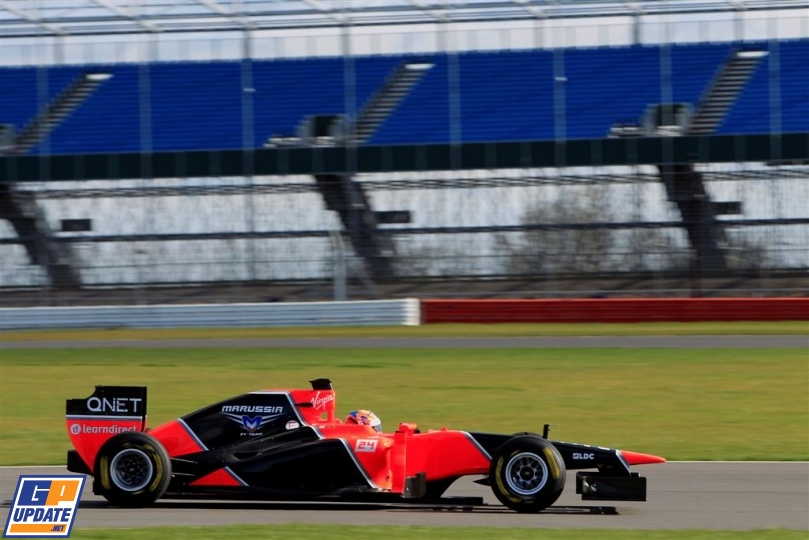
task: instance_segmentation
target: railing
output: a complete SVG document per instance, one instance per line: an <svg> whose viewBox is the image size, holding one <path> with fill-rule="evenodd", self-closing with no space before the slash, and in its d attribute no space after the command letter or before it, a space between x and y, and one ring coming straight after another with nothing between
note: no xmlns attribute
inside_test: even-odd
<svg viewBox="0 0 809 540"><path fill-rule="evenodd" d="M123 306L0 308L0 330L102 328L179 328L311 326L367 326L420 325L420 308L418 299L335 302L228 304Z"/></svg>
<svg viewBox="0 0 809 540"><path fill-rule="evenodd" d="M317 326L414 326L438 323L597 323L735 321L779 321L796 320L809 321L809 297L786 298L648 298L509 300L462 300L416 299L333 302L112 306L0 308L0 331L44 329L183 328L292 327Z"/></svg>
<svg viewBox="0 0 809 540"><path fill-rule="evenodd" d="M809 297L790 298L653 298L585 299L513 300L426 300L422 302L422 324L443 323L619 323L654 322L741 321L766 321L809 320Z"/></svg>

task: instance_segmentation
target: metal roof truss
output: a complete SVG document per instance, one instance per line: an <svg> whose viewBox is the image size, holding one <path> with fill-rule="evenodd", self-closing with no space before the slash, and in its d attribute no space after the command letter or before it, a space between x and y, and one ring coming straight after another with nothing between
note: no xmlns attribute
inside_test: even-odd
<svg viewBox="0 0 809 540"><path fill-rule="evenodd" d="M672 0L665 2L654 0L0 0L0 38L52 36L234 31L239 30L273 30L354 26L412 25L442 22L484 22L545 19L689 14L796 9L806 9L806 0Z"/></svg>

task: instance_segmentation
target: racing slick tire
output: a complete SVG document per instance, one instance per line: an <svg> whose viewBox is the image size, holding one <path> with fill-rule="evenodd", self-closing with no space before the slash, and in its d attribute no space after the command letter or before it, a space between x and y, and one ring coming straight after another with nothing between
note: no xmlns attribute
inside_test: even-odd
<svg viewBox="0 0 809 540"><path fill-rule="evenodd" d="M508 508L520 513L537 513L552 505L560 496L564 488L566 477L566 471L563 458L553 444L537 436L521 435L507 440L493 455L490 467L489 478L492 491L499 501Z"/></svg>
<svg viewBox="0 0 809 540"><path fill-rule="evenodd" d="M143 432L123 432L112 437L103 444L96 457L94 471L94 492L105 497L112 505L131 508L149 506L165 493L171 479L171 464L169 455L161 443L153 437Z"/></svg>

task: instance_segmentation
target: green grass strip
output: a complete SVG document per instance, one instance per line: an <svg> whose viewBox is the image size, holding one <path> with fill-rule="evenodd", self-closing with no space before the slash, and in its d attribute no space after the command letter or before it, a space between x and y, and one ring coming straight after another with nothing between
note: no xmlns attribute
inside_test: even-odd
<svg viewBox="0 0 809 540"><path fill-rule="evenodd" d="M430 337L587 336L670 335L809 335L809 321L781 321L777 322L717 322L695 323L573 324L561 323L539 324L439 324L414 327L395 326L391 327L311 327L289 328L151 329L66 330L0 332L0 341L122 340L143 339L202 339L357 337Z"/></svg>
<svg viewBox="0 0 809 540"><path fill-rule="evenodd" d="M401 421L414 421L423 429L448 428L501 433L541 432L543 423L554 424L551 438L657 454L672 460L809 460L809 353L804 349L418 349L247 348L221 349L200 347L191 349L33 349L0 351L0 465L63 464L69 444L64 416L65 399L89 396L96 384L148 385L149 425L154 426L231 396L263 388L304 388L312 378L330 377L337 388L337 414L368 407L382 417L386 430L392 430Z"/></svg>
<svg viewBox="0 0 809 540"><path fill-rule="evenodd" d="M806 540L806 531L773 530L736 531L690 530L592 530L570 529L536 529L481 527L361 526L288 524L290 525L253 525L206 527L162 527L127 529L84 529L74 528L70 538L93 540L142 540L158 538L162 540L229 540L235 538L248 538L262 540L320 540L326 538L330 540L346 540L379 539L396 540L428 538L432 540L529 540L749 540Z"/></svg>

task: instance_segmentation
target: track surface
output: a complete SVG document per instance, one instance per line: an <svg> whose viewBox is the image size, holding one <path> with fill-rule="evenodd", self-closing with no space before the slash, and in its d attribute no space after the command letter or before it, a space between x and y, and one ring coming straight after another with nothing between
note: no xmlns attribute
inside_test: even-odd
<svg viewBox="0 0 809 540"><path fill-rule="evenodd" d="M519 515L499 506L488 488L474 484L470 479L458 480L447 495L483 496L486 504L469 512L396 507L324 504L191 502L161 501L152 509L126 510L107 506L103 500L93 495L88 480L75 527L128 527L162 525L268 524L295 523L426 525L440 526L477 525L514 527L571 528L684 529L688 528L737 529L785 528L809 531L809 462L773 463L676 462L635 468L648 478L648 501L644 503L615 502L593 503L613 507L617 513L601 514L590 511L588 504L575 495L574 473L569 474L566 489L556 506L539 515ZM0 467L0 522L5 523L19 474L65 474L64 469L53 467Z"/></svg>
<svg viewBox="0 0 809 540"><path fill-rule="evenodd" d="M357 348L583 348L625 347L631 348L809 348L809 335L761 336L608 336L588 337L582 336L560 337L428 337L288 338L244 339L163 339L147 340L45 341L3 342L0 333L0 349L22 349L37 348L60 349L91 348L255 348L348 347Z"/></svg>

